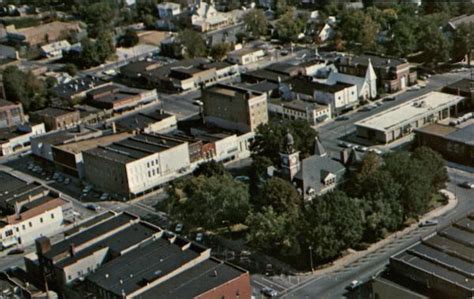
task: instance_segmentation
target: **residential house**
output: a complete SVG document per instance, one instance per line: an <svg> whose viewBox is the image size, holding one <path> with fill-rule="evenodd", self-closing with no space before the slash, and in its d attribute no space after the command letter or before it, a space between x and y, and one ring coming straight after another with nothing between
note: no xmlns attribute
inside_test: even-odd
<svg viewBox="0 0 474 299"><path fill-rule="evenodd" d="M201 0L196 0L196 1L191 10L192 15L191 20L192 26L197 30L201 32L211 31L223 28L231 24L232 20L225 14L217 11L213 5L213 3L208 3Z"/></svg>

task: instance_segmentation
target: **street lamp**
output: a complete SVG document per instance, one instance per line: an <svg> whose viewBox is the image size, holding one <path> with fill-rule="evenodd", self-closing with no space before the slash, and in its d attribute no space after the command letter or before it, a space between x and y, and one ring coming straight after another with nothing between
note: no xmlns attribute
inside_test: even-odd
<svg viewBox="0 0 474 299"><path fill-rule="evenodd" d="M313 247L311 245L307 248L309 249L310 257L310 264L312 273L314 273L313 261L312 252Z"/></svg>

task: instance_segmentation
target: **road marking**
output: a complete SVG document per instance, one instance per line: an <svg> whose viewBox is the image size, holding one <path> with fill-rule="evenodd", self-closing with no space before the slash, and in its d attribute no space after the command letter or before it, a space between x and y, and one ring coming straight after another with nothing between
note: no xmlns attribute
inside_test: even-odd
<svg viewBox="0 0 474 299"><path fill-rule="evenodd" d="M261 276L262 280L264 280L264 281L269 283L275 285L284 290L288 288L280 284L273 281L274 280L269 280L262 276L262 278Z"/></svg>

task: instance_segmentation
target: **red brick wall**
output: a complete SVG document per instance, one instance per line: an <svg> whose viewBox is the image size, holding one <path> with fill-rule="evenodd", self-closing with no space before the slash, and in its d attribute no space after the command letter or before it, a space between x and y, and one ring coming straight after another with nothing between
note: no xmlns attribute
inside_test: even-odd
<svg viewBox="0 0 474 299"><path fill-rule="evenodd" d="M208 291L194 298L198 299L250 299L251 297L251 291L249 274L244 272L241 276L218 287Z"/></svg>

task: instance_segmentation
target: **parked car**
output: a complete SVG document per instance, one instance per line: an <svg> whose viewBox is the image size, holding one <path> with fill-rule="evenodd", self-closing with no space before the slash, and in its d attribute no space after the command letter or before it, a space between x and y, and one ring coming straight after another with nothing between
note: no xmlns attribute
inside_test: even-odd
<svg viewBox="0 0 474 299"><path fill-rule="evenodd" d="M396 97L390 96L392 97L387 97L382 100L384 101L395 101L396 99Z"/></svg>
<svg viewBox="0 0 474 299"><path fill-rule="evenodd" d="M464 188L470 189L474 189L474 182L470 182L466 181L460 184L460 186Z"/></svg>
<svg viewBox="0 0 474 299"><path fill-rule="evenodd" d="M19 248L15 248L17 249L14 249L8 252L7 254L10 255L22 254L24 253L24 249Z"/></svg>
<svg viewBox="0 0 474 299"><path fill-rule="evenodd" d="M369 152L373 152L377 154L378 155L382 155L383 153L382 151L376 148L372 148L368 149Z"/></svg>
<svg viewBox="0 0 474 299"><path fill-rule="evenodd" d="M360 286L362 283L361 281L357 280L353 280L347 288L350 290L353 290Z"/></svg>
<svg viewBox="0 0 474 299"><path fill-rule="evenodd" d="M197 241L195 242L202 242L203 238L203 233L197 233L196 236L195 240Z"/></svg>
<svg viewBox="0 0 474 299"><path fill-rule="evenodd" d="M367 147L361 146L356 147L358 148L354 148L358 151L363 152L367 152L369 149Z"/></svg>
<svg viewBox="0 0 474 299"><path fill-rule="evenodd" d="M428 220L420 222L419 226L421 227L432 226L436 226L438 224L438 220Z"/></svg>
<svg viewBox="0 0 474 299"><path fill-rule="evenodd" d="M178 223L175 228L175 232L180 233L178 232L182 232L183 228L183 224L182 223Z"/></svg>
<svg viewBox="0 0 474 299"><path fill-rule="evenodd" d="M343 121L351 119L349 117L349 116L340 116L335 119L338 121Z"/></svg>
<svg viewBox="0 0 474 299"><path fill-rule="evenodd" d="M101 206L100 206L93 204L88 204L87 203L86 208L93 211L100 211L102 209Z"/></svg>
<svg viewBox="0 0 474 299"><path fill-rule="evenodd" d="M70 184L70 178L65 178L64 183L66 185Z"/></svg>
<svg viewBox="0 0 474 299"><path fill-rule="evenodd" d="M345 148L351 148L352 146L352 145L346 142L342 141L338 143L339 146Z"/></svg>
<svg viewBox="0 0 474 299"><path fill-rule="evenodd" d="M276 297L278 296L278 292L275 290L269 287L266 287L262 289L261 292L264 296L269 297L271 298Z"/></svg>
<svg viewBox="0 0 474 299"><path fill-rule="evenodd" d="M108 200L109 198L109 194L107 193L102 193L101 197L100 195L100 200L103 201Z"/></svg>

